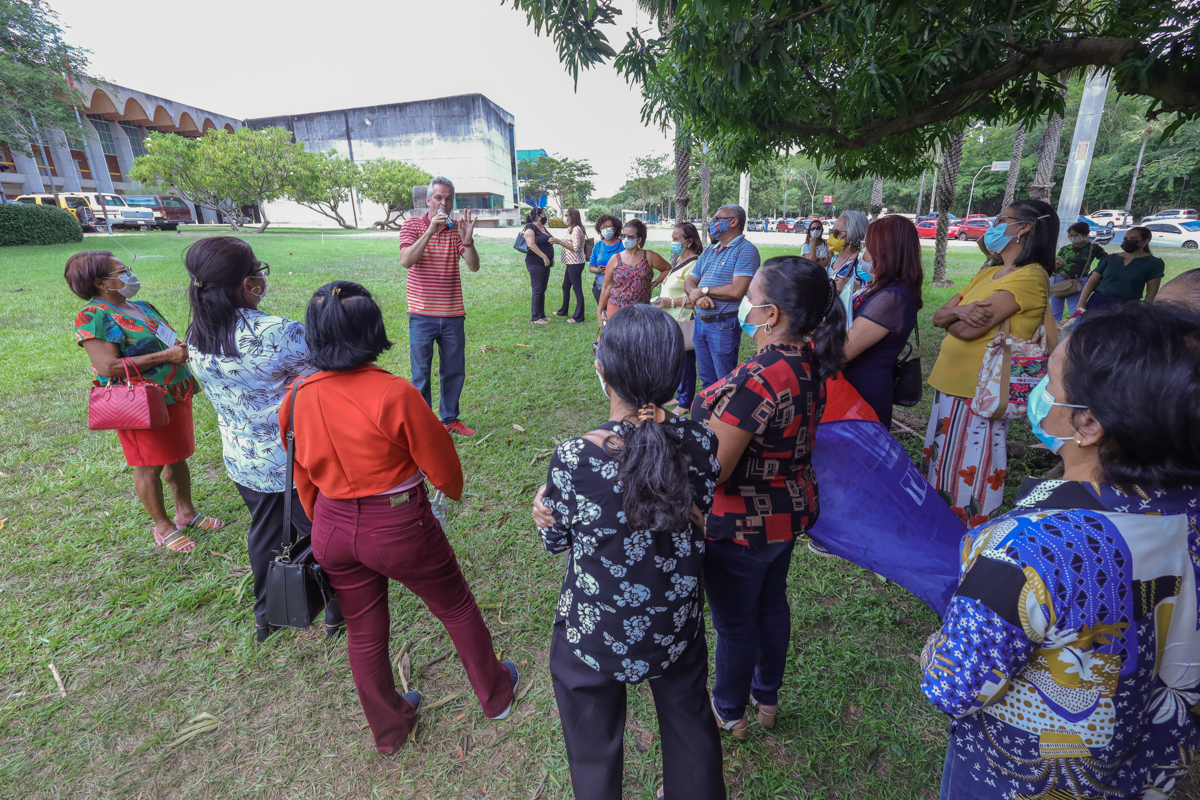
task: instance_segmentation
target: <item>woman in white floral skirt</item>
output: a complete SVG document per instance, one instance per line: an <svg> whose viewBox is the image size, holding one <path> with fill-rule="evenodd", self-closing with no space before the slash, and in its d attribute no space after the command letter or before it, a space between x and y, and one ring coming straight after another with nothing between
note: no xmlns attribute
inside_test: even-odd
<svg viewBox="0 0 1200 800"><path fill-rule="evenodd" d="M257 311L268 289L269 265L258 260L248 244L234 237L211 237L194 243L185 254L185 264L191 280L188 292L193 320L187 332L192 371L217 412L226 472L238 488L251 516L247 549L253 575L257 637L261 643L273 632L265 619L266 571L275 551L281 551L285 492L296 490L286 484L286 452L280 443L278 411L287 386L296 378L317 372L308 365L303 323ZM292 535L308 535L312 527L299 500L292 497ZM326 609L326 634L333 637L345 630L339 605L333 600Z"/></svg>
<svg viewBox="0 0 1200 800"><path fill-rule="evenodd" d="M557 610L550 654L550 665L575 795L580 800L619 800L622 796L622 745L628 685L649 680L659 720L665 797L710 800L725 797L720 744L707 704L708 663L699 585L705 544L703 529L694 521L710 509L718 469L715 437L707 425L672 416L660 407L673 397L683 370L684 353L681 329L667 313L647 305L631 305L617 311L602 330L595 367L610 408L609 421L584 436L562 442L551 460L548 482L535 499L534 516L549 552L568 552L566 573Z"/></svg>

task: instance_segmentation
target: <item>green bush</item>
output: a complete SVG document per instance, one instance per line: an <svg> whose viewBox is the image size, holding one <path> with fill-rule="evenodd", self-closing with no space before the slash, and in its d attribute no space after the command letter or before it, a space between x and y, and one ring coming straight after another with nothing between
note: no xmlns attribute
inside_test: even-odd
<svg viewBox="0 0 1200 800"><path fill-rule="evenodd" d="M83 238L82 229L72 213L58 207L23 204L0 204L0 246L29 245L48 245L81 242Z"/></svg>
<svg viewBox="0 0 1200 800"><path fill-rule="evenodd" d="M568 223L561 217L549 217L545 227L552 228L566 228Z"/></svg>

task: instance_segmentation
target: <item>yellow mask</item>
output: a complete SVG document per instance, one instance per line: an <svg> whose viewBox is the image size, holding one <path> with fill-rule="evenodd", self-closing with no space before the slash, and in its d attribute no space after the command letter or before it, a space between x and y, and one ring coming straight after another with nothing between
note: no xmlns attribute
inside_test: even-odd
<svg viewBox="0 0 1200 800"><path fill-rule="evenodd" d="M847 241L835 235L830 235L826 240L830 250L835 253L839 253L847 246Z"/></svg>

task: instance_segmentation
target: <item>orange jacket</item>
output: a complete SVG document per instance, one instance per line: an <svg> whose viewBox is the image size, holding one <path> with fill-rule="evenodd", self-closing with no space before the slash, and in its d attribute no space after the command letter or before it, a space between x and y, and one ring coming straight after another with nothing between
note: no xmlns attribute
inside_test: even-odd
<svg viewBox="0 0 1200 800"><path fill-rule="evenodd" d="M461 466L452 438L410 381L372 365L344 372L323 371L304 379L297 393L298 412L293 430L295 439L294 480L307 515L312 519L318 491L333 499L352 499L375 495L400 485L420 468L434 486L456 501L460 498L464 482ZM280 406L279 419L282 434L291 420L291 391Z"/></svg>

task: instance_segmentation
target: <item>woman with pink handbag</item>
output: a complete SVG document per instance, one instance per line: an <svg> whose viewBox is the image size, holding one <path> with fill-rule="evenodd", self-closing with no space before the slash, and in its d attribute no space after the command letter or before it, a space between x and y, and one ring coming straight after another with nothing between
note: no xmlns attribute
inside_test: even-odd
<svg viewBox="0 0 1200 800"><path fill-rule="evenodd" d="M111 394L125 389L93 392L93 429L116 429L127 463L134 468L136 493L152 519L151 531L156 543L175 553L189 552L196 546L184 529L211 530L225 526L223 521L199 513L192 502L190 473L186 460L195 450L191 398L199 388L186 364L189 350L158 309L146 301L133 301L141 283L131 270L108 251L86 251L75 254L66 262L65 277L68 287L87 302L76 317L75 340L87 351L98 387L108 387L122 380L129 384L154 387L150 393L140 393L153 404L158 401L154 389L163 391L167 414L165 424L152 413L138 413L139 408L112 412ZM173 520L166 512L161 478L171 487L176 513Z"/></svg>

